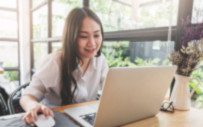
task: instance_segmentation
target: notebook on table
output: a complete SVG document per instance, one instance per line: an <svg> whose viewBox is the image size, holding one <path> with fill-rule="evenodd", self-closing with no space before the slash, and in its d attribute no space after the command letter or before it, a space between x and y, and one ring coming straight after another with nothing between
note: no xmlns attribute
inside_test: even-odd
<svg viewBox="0 0 203 127"><path fill-rule="evenodd" d="M104 86L101 98L99 104L95 104L73 108L64 109L66 114L67 114L83 126L88 127L105 127L120 126L156 115L159 111L163 100L173 78L173 76L176 70L176 66L158 66L156 67L142 67L126 68L128 67L120 68L110 68Z"/></svg>

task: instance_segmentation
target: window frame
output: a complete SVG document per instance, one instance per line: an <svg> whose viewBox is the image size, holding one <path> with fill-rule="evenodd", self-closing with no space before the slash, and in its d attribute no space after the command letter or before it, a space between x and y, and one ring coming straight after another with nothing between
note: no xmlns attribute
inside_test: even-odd
<svg viewBox="0 0 203 127"><path fill-rule="evenodd" d="M17 29L16 34L17 32L17 36L16 38L8 37L3 37L5 38L0 37L0 43L5 41L9 43L17 43L17 47L18 59L17 58L18 62L18 66L16 67L3 67L4 71L12 71L10 72L15 71L19 72L18 73L18 77L19 85L21 84L21 80L20 77L21 73L20 68L20 48L19 33L19 0L16 0L16 8L6 7L4 7L0 6L0 10L6 11L9 12L15 12L16 14Z"/></svg>
<svg viewBox="0 0 203 127"><path fill-rule="evenodd" d="M126 40L133 41L149 41L158 40L167 41L168 37L169 27L160 27L156 28L136 29L131 30L127 30L108 32L104 32L104 41ZM39 5L34 8L32 8L32 0L31 0L30 4L31 9L30 14L31 28L32 26L32 13L40 8L45 5L48 5L48 38L37 38L33 39L32 36L32 29L30 29L31 31L30 41L31 43L31 71L32 69L31 75L34 71L33 64L34 63L33 58L33 43L38 42L47 42L48 46L48 53L52 53L52 42L57 42L61 41L61 37L52 37L51 29L52 25L51 17L52 7L52 0L46 0L42 1ZM180 41L182 33L182 31L181 20L185 17L189 15L192 16L193 6L193 0L186 2L183 0L179 0L178 12L177 25L171 27L171 33L172 31L171 40L172 41L176 42L175 43L174 49L177 50L179 49L181 44ZM83 6L88 8L90 4L89 0L83 0Z"/></svg>

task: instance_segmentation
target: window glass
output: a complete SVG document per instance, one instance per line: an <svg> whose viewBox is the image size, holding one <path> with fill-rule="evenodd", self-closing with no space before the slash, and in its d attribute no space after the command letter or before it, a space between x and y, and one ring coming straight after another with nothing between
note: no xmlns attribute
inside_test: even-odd
<svg viewBox="0 0 203 127"><path fill-rule="evenodd" d="M102 21L104 27L104 31L115 31L120 30L135 29L146 28L157 27L168 26L170 21L172 25L176 25L177 17L178 4L178 0L155 0L151 1L135 0L127 0L129 1L121 0L106 0L108 1L100 0L90 0L90 8L97 13ZM170 11L172 15L172 18L170 18Z"/></svg>
<svg viewBox="0 0 203 127"><path fill-rule="evenodd" d="M60 49L61 49L62 45L62 43L60 42L55 42L53 43L52 44L52 52L54 52Z"/></svg>
<svg viewBox="0 0 203 127"><path fill-rule="evenodd" d="M8 79L10 81L14 81L18 80L18 76L19 72L17 71L4 71L3 76L4 74L4 78Z"/></svg>
<svg viewBox="0 0 203 127"><path fill-rule="evenodd" d="M139 59L136 58L140 58L144 60L148 63L154 65L152 64L164 65L168 63L169 62L167 58L170 53L174 48L174 42L167 42L156 40L157 41L136 42L132 42L130 45L130 50L131 60L133 60L137 63L138 62L139 64Z"/></svg>
<svg viewBox="0 0 203 127"><path fill-rule="evenodd" d="M0 6L2 7L15 8L16 8L16 5L17 1L15 0L0 0Z"/></svg>
<svg viewBox="0 0 203 127"><path fill-rule="evenodd" d="M192 19L192 23L203 23L203 7L202 9L203 5L203 0L194 0L193 4Z"/></svg>
<svg viewBox="0 0 203 127"><path fill-rule="evenodd" d="M7 38L11 37L13 38L17 38L17 17L16 12L14 12L4 11L0 10L0 39L1 37L3 38Z"/></svg>
<svg viewBox="0 0 203 127"><path fill-rule="evenodd" d="M45 55L46 56L48 53L48 47L46 42L42 43L42 42L38 43L34 43L34 68L37 68L42 61Z"/></svg>
<svg viewBox="0 0 203 127"><path fill-rule="evenodd" d="M17 42L0 42L0 61L4 62L3 63L3 67L18 67L18 47ZM12 50L12 54L11 52Z"/></svg>
<svg viewBox="0 0 203 127"><path fill-rule="evenodd" d="M3 87L5 89L8 94L10 94L19 87L19 80L18 82L19 76L19 72L17 71L4 71L3 76L3 78L2 76L0 81L1 87Z"/></svg>
<svg viewBox="0 0 203 127"><path fill-rule="evenodd" d="M139 42L119 41L113 41L109 42L105 41L103 45L103 47L102 51L106 57L108 61L108 65L111 67L130 66L144 66L165 65L170 64L170 63L167 58L167 57L172 50L174 46L174 42L169 42L169 44L165 42L161 41L143 42Z"/></svg>
<svg viewBox="0 0 203 127"><path fill-rule="evenodd" d="M32 0L32 6L33 8L37 6L43 2L47 0Z"/></svg>
<svg viewBox="0 0 203 127"><path fill-rule="evenodd" d="M48 19L47 6L48 5L44 6L37 10L33 12L33 38L47 38L48 36Z"/></svg>
<svg viewBox="0 0 203 127"><path fill-rule="evenodd" d="M52 36L62 36L63 29L65 21L66 18L68 14L73 8L78 7L82 7L82 0L73 0L75 1L67 0L69 1L65 0L53 0L52 5L52 25L53 23L52 28Z"/></svg>

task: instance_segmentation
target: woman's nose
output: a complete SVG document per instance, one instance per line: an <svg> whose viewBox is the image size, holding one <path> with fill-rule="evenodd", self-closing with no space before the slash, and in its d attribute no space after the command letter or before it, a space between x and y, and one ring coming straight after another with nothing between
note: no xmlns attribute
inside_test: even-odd
<svg viewBox="0 0 203 127"><path fill-rule="evenodd" d="M90 37L88 41L88 46L94 46L95 44L95 39L92 37Z"/></svg>

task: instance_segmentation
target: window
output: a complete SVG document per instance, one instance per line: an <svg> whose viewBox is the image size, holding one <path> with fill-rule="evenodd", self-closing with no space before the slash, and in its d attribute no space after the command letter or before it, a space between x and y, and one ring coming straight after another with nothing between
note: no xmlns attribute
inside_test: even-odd
<svg viewBox="0 0 203 127"><path fill-rule="evenodd" d="M176 38L181 35L177 34L179 27L178 21L181 19L178 17L178 13L187 13L185 12L180 12L185 9L178 7L188 5L181 0L127 0L129 1L121 0L110 0L106 1L100 0L69 0L71 1L63 0L50 0L46 1L32 0L32 16L33 36L31 40L33 44L32 63L32 68L36 67L38 59L39 60L36 52L39 47L39 43L45 43L42 44L44 48L40 48L45 55L45 52L50 53L57 50L61 48L61 38L64 24L66 17L72 8L76 7L89 6L92 10L96 12L102 21L104 28L104 41L104 49L106 45L115 45L118 43L122 43L122 45L126 45L128 47L121 49L129 51L124 55L129 57L130 62L136 63L134 59L138 57L143 60L160 58L159 59L163 62L167 57L169 50L174 50L173 46L175 46L180 42L176 42ZM171 37L169 37L169 30L171 30ZM171 25L171 28L168 27Z"/></svg>
<svg viewBox="0 0 203 127"><path fill-rule="evenodd" d="M32 70L35 70L39 65L43 56L47 55L47 54L57 50L61 48L61 47L60 37L62 36L63 28L65 21L66 17L71 9L77 7L82 7L82 0L54 0L43 0L45 1L37 0L32 0L32 7L31 11L32 17L31 15L32 25L32 32L33 34L31 40L32 49L31 50L31 64Z"/></svg>
<svg viewBox="0 0 203 127"><path fill-rule="evenodd" d="M75 0L71 1L71 0L70 1L64 0L53 0L52 5L52 13L53 11L52 18L52 35L53 37L58 36L62 36L63 29L65 21L66 18L68 14L73 8L78 7L82 7L82 0Z"/></svg>
<svg viewBox="0 0 203 127"><path fill-rule="evenodd" d="M0 60L3 61L3 67L18 67L18 44L15 42L11 42L1 41L0 46L0 52L1 50L0 56ZM11 52L12 50L12 54Z"/></svg>
<svg viewBox="0 0 203 127"><path fill-rule="evenodd" d="M62 43L60 42L56 42L52 43L52 50L53 52L58 50L62 47Z"/></svg>
<svg viewBox="0 0 203 127"><path fill-rule="evenodd" d="M134 29L148 28L159 27L168 26L170 22L170 16L172 16L172 25L176 25L177 18L178 0L172 2L172 0L163 1L161 0L144 0L146 1L140 0L130 0L126 1L122 0L110 0L106 1L100 0L90 0L90 8L98 14L103 23L104 29L106 32L109 31L125 30Z"/></svg>
<svg viewBox="0 0 203 127"><path fill-rule="evenodd" d="M43 2L46 2L42 0L32 0L32 5L33 7L37 7L39 5Z"/></svg>
<svg viewBox="0 0 203 127"><path fill-rule="evenodd" d="M48 53L48 49L47 45L48 47L47 42L37 42L39 43L34 43L34 68L37 68L39 65L44 56L46 56Z"/></svg>
<svg viewBox="0 0 203 127"><path fill-rule="evenodd" d="M17 1L15 0L5 0L7 1L1 0L0 3L1 7L11 8L14 9L15 8L16 10L17 6Z"/></svg>
<svg viewBox="0 0 203 127"><path fill-rule="evenodd" d="M4 77L6 80L2 85L8 86L7 82L8 83L15 81L16 83L14 84L18 85L20 80L19 78L20 76L20 69L19 71L20 66L19 57L20 57L19 52L19 40L18 35L19 37L18 26L19 28L18 21L18 13L19 15L18 8L18 3L17 5L18 0L7 0L5 1L1 0L0 3L0 62L4 63L3 64L4 72Z"/></svg>
<svg viewBox="0 0 203 127"><path fill-rule="evenodd" d="M47 10L48 12L47 5L46 5L33 12L33 38L47 38L48 36L48 22L47 24L48 15Z"/></svg>
<svg viewBox="0 0 203 127"><path fill-rule="evenodd" d="M115 66L147 66L166 65L170 64L170 63L167 58L168 55L171 50L173 50L174 44L174 42L166 42L157 40L155 41L138 42L134 41L118 41L104 42L102 51L106 57L108 61L108 64L110 67Z"/></svg>
<svg viewBox="0 0 203 127"><path fill-rule="evenodd" d="M203 4L203 0L194 0L193 6L192 17L192 23L202 23L203 21L203 8L202 10Z"/></svg>
<svg viewBox="0 0 203 127"><path fill-rule="evenodd" d="M0 25L0 37L3 38L17 38L17 27L18 29L17 20L17 13L13 11L1 10L0 11L0 18L1 16Z"/></svg>
<svg viewBox="0 0 203 127"><path fill-rule="evenodd" d="M90 8L97 13L102 20L105 33L105 41L104 45L112 45L107 48L113 48L112 51L116 52L114 58L108 53L105 53L107 58L114 62L116 61L115 58L119 58L118 61L121 62L125 61L122 66L126 63L132 62L134 64L141 64L141 62L146 66L151 64L155 65L166 64L171 64L167 61L167 57L172 49L173 50L175 45L176 31L179 1L169 0L130 0L126 1L122 0L111 0L107 1L97 0L89 0L90 4ZM170 28L172 33L170 38L169 32ZM117 46L122 46L119 48L114 49ZM132 65L131 63L126 65ZM117 64L114 66L118 66ZM171 28L168 27L171 26Z"/></svg>

